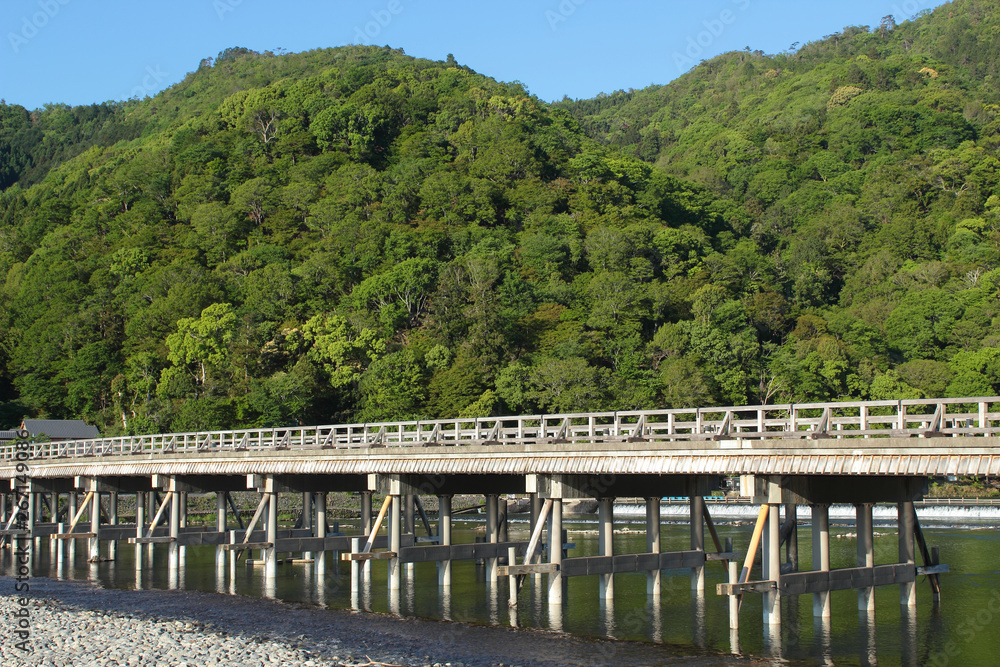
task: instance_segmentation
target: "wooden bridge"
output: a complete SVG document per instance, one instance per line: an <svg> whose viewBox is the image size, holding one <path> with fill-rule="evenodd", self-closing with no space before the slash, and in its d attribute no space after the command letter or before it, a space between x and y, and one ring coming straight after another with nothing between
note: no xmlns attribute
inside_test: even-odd
<svg viewBox="0 0 1000 667"><path fill-rule="evenodd" d="M525 576L546 576L549 605L561 605L565 576L599 575L601 597L612 598L615 573L646 573L648 594L659 595L661 570L691 568L692 589L703 592L706 561L724 560L730 577L716 592L730 596L731 626L737 627L740 596L752 593L764 595L764 628L780 625L780 597L813 593L816 617L830 616L829 591L857 588L860 610L873 610L873 586L899 584L901 605L914 606L916 576L928 574L937 595L937 575L946 571L922 539L912 503L923 498L928 477L1000 475L1000 397L965 398L774 405L412 421L125 436L63 442L29 442L16 432L0 432L0 481L0 516L8 543L88 539L91 559L103 560L102 542L132 542L138 551L162 543L170 552L170 568L181 568L186 545L216 545L219 567L241 551L260 548L265 581L275 581L279 553L299 553L323 575L328 550L351 562L353 583L370 571L371 560L387 560L390 591L398 591L404 564L436 560L440 585L450 586L452 560L485 559L489 584L508 578L513 601ZM741 493L761 505L753 537L741 555L720 541L703 497L719 489L724 478L739 477ZM592 497L598 501L600 556L569 558L562 538L563 500ZM639 554L615 553L612 527L613 499L627 496L647 499L647 551ZM833 503L851 503L857 507L858 567L830 570L828 506ZM452 544L451 505L454 494L485 495L487 543ZM663 554L660 549L660 498L670 496L690 497L691 549ZM874 563L872 505L896 503L899 517L898 562ZM326 517L327 492L357 492L362 498L361 535L330 535ZM211 531L186 526L188 493L216 493L218 521ZM506 508L511 497L530 498L532 532L528 542L507 541ZM813 569L799 571L795 506L812 506ZM301 525L293 530L277 528L277 500L281 493L303 494ZM249 489L261 492L260 505L245 526L228 493ZM117 520L117 498L124 493L136 495L136 523L122 526ZM438 496L439 509L435 531L422 508L421 496ZM429 539L417 540L414 519L420 515ZM759 547L762 576L750 580ZM377 516L371 502L375 493L386 496ZM708 528L714 549L706 549L704 530ZM924 564L915 563L918 545Z"/></svg>

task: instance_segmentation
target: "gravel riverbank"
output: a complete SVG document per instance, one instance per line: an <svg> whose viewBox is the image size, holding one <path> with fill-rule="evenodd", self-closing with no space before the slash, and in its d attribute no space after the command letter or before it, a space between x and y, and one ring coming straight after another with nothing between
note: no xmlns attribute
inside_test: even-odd
<svg viewBox="0 0 1000 667"><path fill-rule="evenodd" d="M555 633L392 617L378 614L319 609L273 600L190 591L104 589L91 582L32 578L27 598L30 656L16 647L17 614L21 608L12 578L0 577L0 612L6 625L0 647L0 665L79 665L160 666L259 665L448 665L452 667L587 665L723 665L750 664L733 658L691 654L677 647L583 639Z"/></svg>

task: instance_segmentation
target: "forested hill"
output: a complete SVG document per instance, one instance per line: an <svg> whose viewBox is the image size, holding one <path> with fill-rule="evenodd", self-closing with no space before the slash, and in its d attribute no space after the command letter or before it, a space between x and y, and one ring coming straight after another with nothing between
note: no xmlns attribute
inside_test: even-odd
<svg viewBox="0 0 1000 667"><path fill-rule="evenodd" d="M506 413L1000 393L1000 202L995 39L1000 17L984 2L954 2L914 21L846 31L787 54L730 53L700 65L669 86L547 106L516 84L500 83L455 63L418 60L387 48L349 47L283 55L230 48L154 99L33 111L0 105L0 402L2 427L29 415L87 418L108 433Z"/></svg>

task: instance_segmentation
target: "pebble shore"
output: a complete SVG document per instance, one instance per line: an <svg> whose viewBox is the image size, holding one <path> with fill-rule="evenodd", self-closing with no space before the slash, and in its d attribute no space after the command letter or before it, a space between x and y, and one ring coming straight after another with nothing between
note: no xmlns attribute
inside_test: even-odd
<svg viewBox="0 0 1000 667"><path fill-rule="evenodd" d="M31 579L28 597L31 655L16 648L14 613L20 608L11 578L4 576L0 580L0 613L6 624L0 649L0 664L63 667L69 665L196 667L219 665L315 665L374 666L391 665L453 667L655 664L660 665L734 665L734 659L702 655L679 655L677 649L652 645L584 639L555 633L391 617L378 614L318 609L274 600L192 591L102 589L92 582Z"/></svg>

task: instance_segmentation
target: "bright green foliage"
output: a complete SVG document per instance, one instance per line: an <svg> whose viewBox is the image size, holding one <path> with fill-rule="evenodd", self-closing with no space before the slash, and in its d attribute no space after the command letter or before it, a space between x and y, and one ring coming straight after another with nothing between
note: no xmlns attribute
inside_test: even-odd
<svg viewBox="0 0 1000 667"><path fill-rule="evenodd" d="M546 105L516 84L498 82L454 63L413 59L389 48L347 47L284 55L229 48L153 99L72 108L57 104L35 111L0 104L0 418L4 427L26 415L88 418L109 433L252 425L869 398L1000 393L1000 92L1000 12L984 0L957 0L933 12L873 31L857 26L789 53L736 52L705 62L667 86Z"/></svg>

